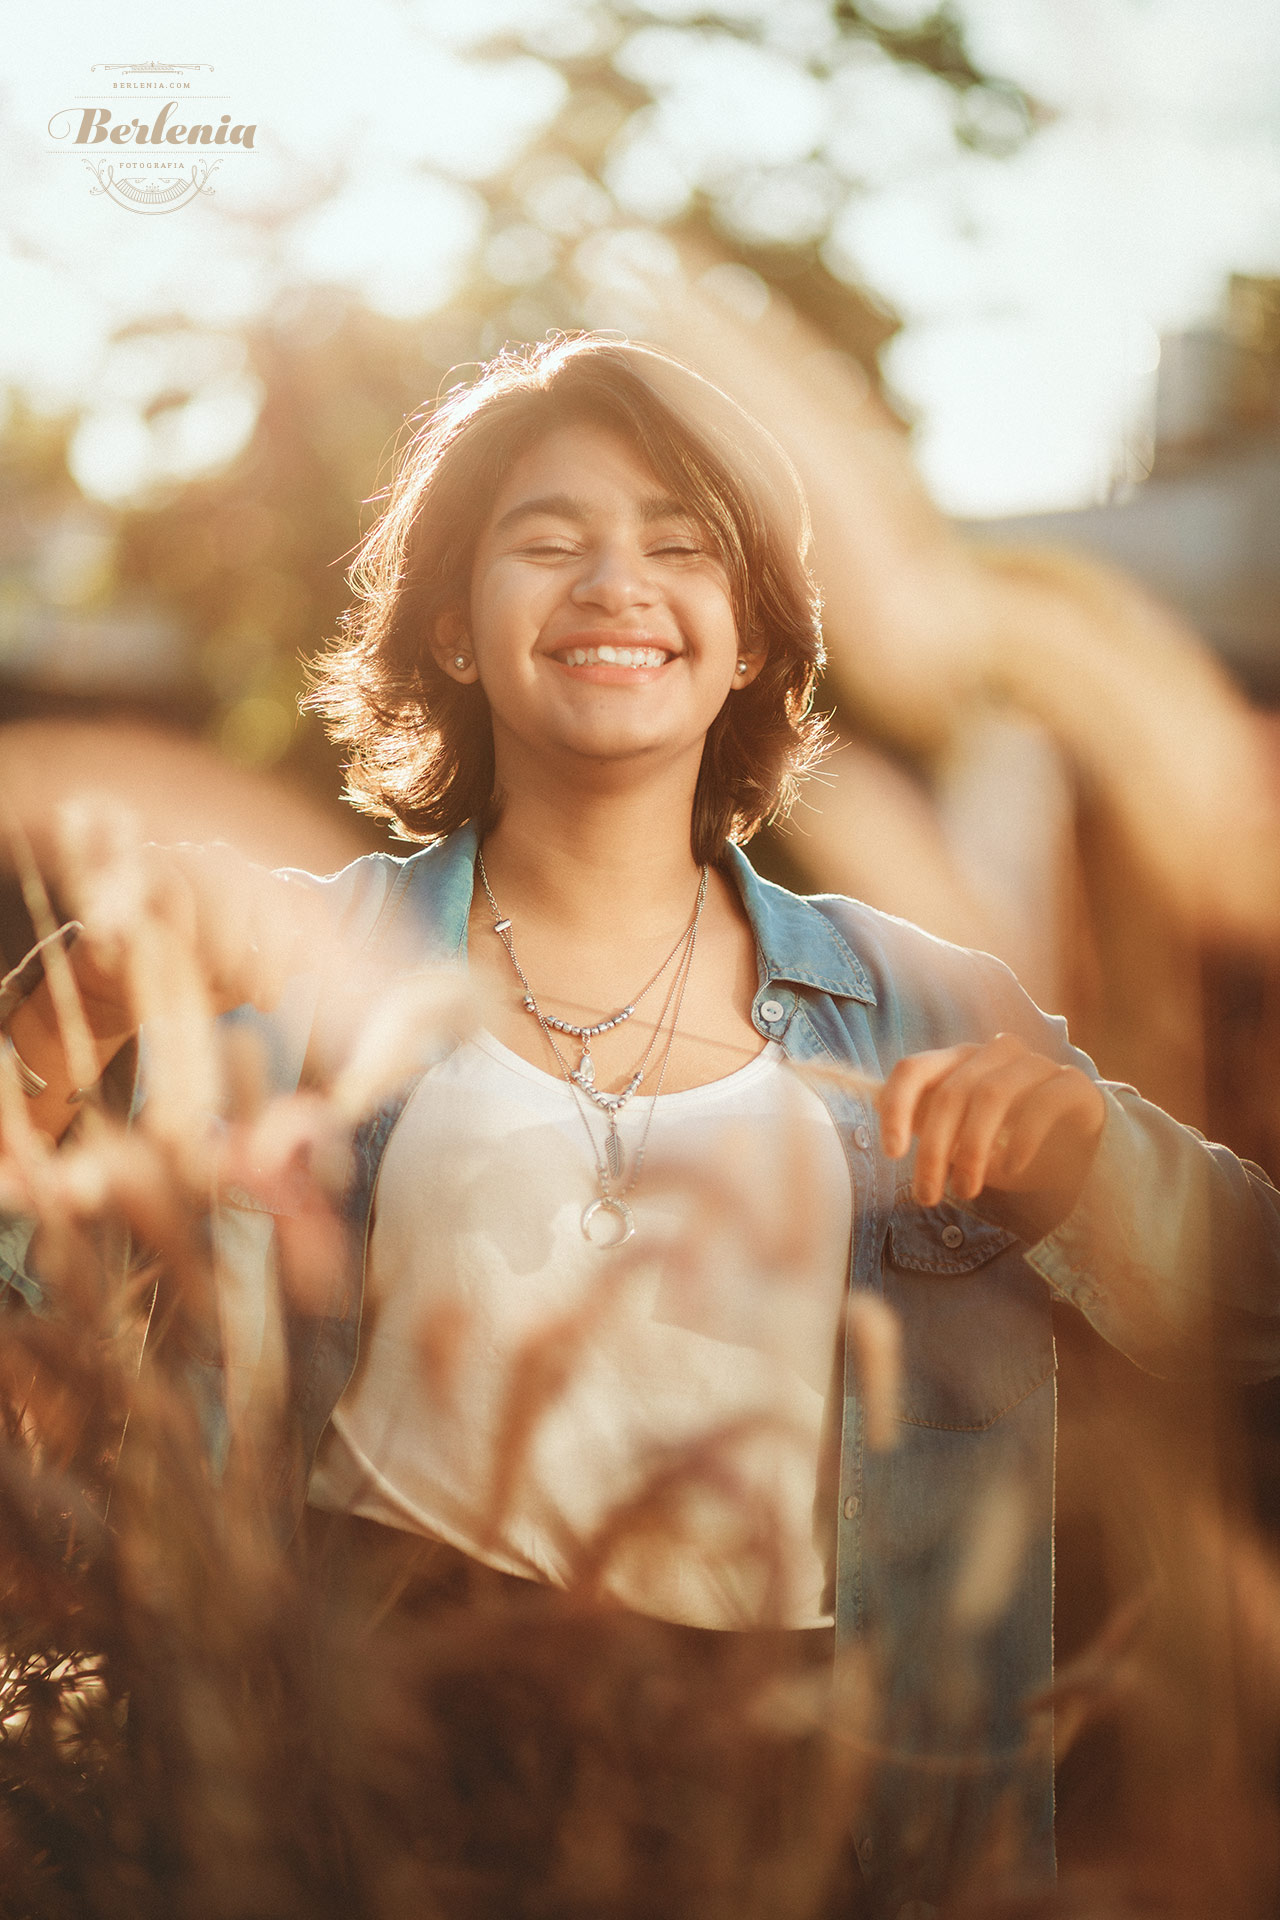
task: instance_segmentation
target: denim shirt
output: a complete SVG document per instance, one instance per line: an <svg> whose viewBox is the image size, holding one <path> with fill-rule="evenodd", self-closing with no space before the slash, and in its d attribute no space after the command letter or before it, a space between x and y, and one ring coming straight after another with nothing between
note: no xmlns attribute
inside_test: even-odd
<svg viewBox="0 0 1280 1920"><path fill-rule="evenodd" d="M976 1204L920 1207L909 1196L910 1163L887 1160L865 1094L835 1074L810 1081L831 1112L847 1161L853 1201L848 1288L880 1296L900 1319L904 1375L897 1443L886 1450L867 1445L853 1342L838 1362L830 1499L838 1668L868 1681L879 1708L864 1732L874 1767L855 1836L877 1914L940 1898L952 1872L973 1859L992 1823L1011 1822L1029 1874L1052 1872L1052 1732L1023 1708L1051 1683L1055 1402L1051 1296L1073 1303L1111 1343L1149 1370L1172 1376L1204 1369L1207 1349L1236 1375L1257 1380L1280 1370L1280 1197L1262 1173L1182 1127L1127 1088L1102 1083L1108 1112L1098 1150L1076 1207L1036 1240L1014 1202L988 1192ZM723 856L756 938L758 983L750 1014L760 1038L779 1041L790 1060L884 1076L903 1055L1009 1033L1097 1078L1091 1062L1069 1044L1063 1021L1040 1013L1004 966L841 896L798 896L763 880L733 846ZM284 1512L300 1514L314 1451L356 1364L365 1255L382 1152L417 1080L410 1081L359 1127L345 1205L357 1258L328 1311L293 1312L285 1327L296 1423L273 1490ZM331 879L291 878L330 891L338 917L370 956L408 949L412 963L464 962L477 835L467 828L404 860L371 854ZM267 1032L278 1086L296 1086L322 982L309 978L271 1016L243 1013ZM24 1267L25 1233L0 1228L0 1276L34 1302L39 1287ZM249 1258L270 1257L260 1237Z"/></svg>

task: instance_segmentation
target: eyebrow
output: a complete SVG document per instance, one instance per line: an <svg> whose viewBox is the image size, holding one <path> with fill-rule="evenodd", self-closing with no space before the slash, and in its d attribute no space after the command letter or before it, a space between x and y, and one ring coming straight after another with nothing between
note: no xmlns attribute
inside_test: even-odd
<svg viewBox="0 0 1280 1920"><path fill-rule="evenodd" d="M564 493L557 493L523 500L510 509L495 523L494 534L500 534L527 517L545 516L570 520L582 524L591 518L591 509L586 502ZM675 517L690 519L695 517L687 506L673 496L660 496L646 499L641 505L641 520L645 525Z"/></svg>

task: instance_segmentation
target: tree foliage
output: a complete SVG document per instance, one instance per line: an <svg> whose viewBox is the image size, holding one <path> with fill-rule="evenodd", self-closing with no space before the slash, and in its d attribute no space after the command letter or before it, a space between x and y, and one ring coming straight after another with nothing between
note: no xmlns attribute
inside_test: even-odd
<svg viewBox="0 0 1280 1920"><path fill-rule="evenodd" d="M831 213L859 184L842 176L820 140L800 158L749 170L752 191L784 195L799 177L812 205L807 226L762 237L742 228L742 170L694 179L684 202L665 218L638 219L611 187L620 148L660 110L662 86L637 79L625 51L646 30L674 35L675 74L686 57L716 58L747 47L822 88L834 87L850 61L869 59L936 80L952 102L954 140L989 153L1005 152L1033 127L1038 110L1017 87L976 67L956 12L947 4L914 20L835 0L826 6L692 8L687 14L622 4L594 10L576 39L562 28L559 44L531 9L528 27L478 49L481 59L531 53L557 67L567 83L561 110L513 166L481 185L488 212L487 236L464 284L443 309L420 320L387 320L349 289L300 284L246 328L247 361L263 396L256 428L244 452L224 470L135 503L120 515L114 577L97 585L98 597L156 606L173 618L187 659L185 716L247 765L283 764L325 795L337 792L336 770L325 743L293 712L301 659L331 632L345 600L343 570L405 425L467 366L511 341L597 322L592 273L645 235L663 235L696 256L740 270L737 293L778 291L874 379L878 352L895 329L894 317L833 258L826 242ZM6 447L11 485L26 473L49 491L46 451L19 416ZM188 325L157 314L130 330L141 345ZM0 696L0 714L40 710L42 697L12 686ZM261 247L270 253L296 209L261 220ZM167 391L152 402L151 418L191 396Z"/></svg>

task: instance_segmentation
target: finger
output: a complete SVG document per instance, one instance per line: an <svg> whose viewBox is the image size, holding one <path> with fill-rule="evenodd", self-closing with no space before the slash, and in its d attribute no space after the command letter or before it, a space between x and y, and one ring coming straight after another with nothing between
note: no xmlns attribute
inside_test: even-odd
<svg viewBox="0 0 1280 1920"><path fill-rule="evenodd" d="M1026 1191L1079 1181L1087 1169L1105 1120L1105 1099L1096 1084L1079 1070L1060 1066L1052 1078L1030 1092L1009 1120L1006 1140L997 1143L989 1166L988 1183L1009 1191Z"/></svg>
<svg viewBox="0 0 1280 1920"><path fill-rule="evenodd" d="M954 1142L973 1093L986 1077L1028 1054L1024 1044L1011 1036L1001 1036L978 1047L969 1047L955 1064L923 1090L915 1110L914 1129L918 1141L911 1189L922 1204L935 1205L946 1187Z"/></svg>
<svg viewBox="0 0 1280 1920"><path fill-rule="evenodd" d="M974 1199L988 1183L992 1156L998 1138L1005 1152L1030 1094L1057 1075L1060 1070L1051 1060L1029 1053L989 1072L974 1086L952 1142L944 1178L958 1199Z"/></svg>
<svg viewBox="0 0 1280 1920"><path fill-rule="evenodd" d="M216 850L185 846L168 849L172 864L166 891L158 909L162 926L193 963L203 987L215 1007L224 1003L228 981L236 971L236 955L244 943L243 910L228 885Z"/></svg>
<svg viewBox="0 0 1280 1920"><path fill-rule="evenodd" d="M277 1004L290 978L321 967L335 937L335 929L322 896L268 869L253 868L254 894L251 927L249 996L260 1010L271 1011Z"/></svg>
<svg viewBox="0 0 1280 1920"><path fill-rule="evenodd" d="M286 882L249 861L231 847L216 846L191 850L187 876L195 896L198 920L195 936L198 958L215 1005L221 1010L250 1002L260 1006L274 1005L288 970L297 971L297 930L291 901L284 898Z"/></svg>
<svg viewBox="0 0 1280 1920"><path fill-rule="evenodd" d="M206 941L219 1001L224 1007L248 1003L262 1006L275 997L269 989L276 972L272 959L290 928L289 906L280 897L282 886L271 876L239 856L219 862L212 875L208 905L211 913L220 915L217 924L209 925Z"/></svg>
<svg viewBox="0 0 1280 1920"><path fill-rule="evenodd" d="M140 850L146 909L153 918L169 929L183 942L193 947L198 943L200 919L200 891L192 868L201 849L180 845L164 846L149 844Z"/></svg>
<svg viewBox="0 0 1280 1920"><path fill-rule="evenodd" d="M887 1077L879 1094L878 1107L883 1150L890 1159L899 1159L908 1152L915 1131L918 1109L925 1094L978 1049L970 1043L944 1049L932 1050L908 1056L898 1062Z"/></svg>

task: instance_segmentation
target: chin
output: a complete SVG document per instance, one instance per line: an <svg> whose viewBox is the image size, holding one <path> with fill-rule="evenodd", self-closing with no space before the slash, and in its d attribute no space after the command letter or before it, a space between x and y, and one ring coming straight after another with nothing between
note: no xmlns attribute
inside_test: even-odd
<svg viewBox="0 0 1280 1920"><path fill-rule="evenodd" d="M678 756L682 749L663 737L634 731L612 731L579 736L564 742L564 749L588 762L621 764L641 758Z"/></svg>
<svg viewBox="0 0 1280 1920"><path fill-rule="evenodd" d="M571 712L549 717L547 745L594 756L611 756L668 748L677 752L688 744L688 729L672 725L670 718L651 712Z"/></svg>
<svg viewBox="0 0 1280 1920"><path fill-rule="evenodd" d="M684 724L674 723L670 714L557 712L543 714L538 725L511 731L511 746L523 764L545 765L548 772L579 766L585 771L614 766L621 772L638 762L659 765L699 759L709 720L704 724L685 717ZM495 741L500 762L507 757L499 739L510 730L504 725Z"/></svg>

